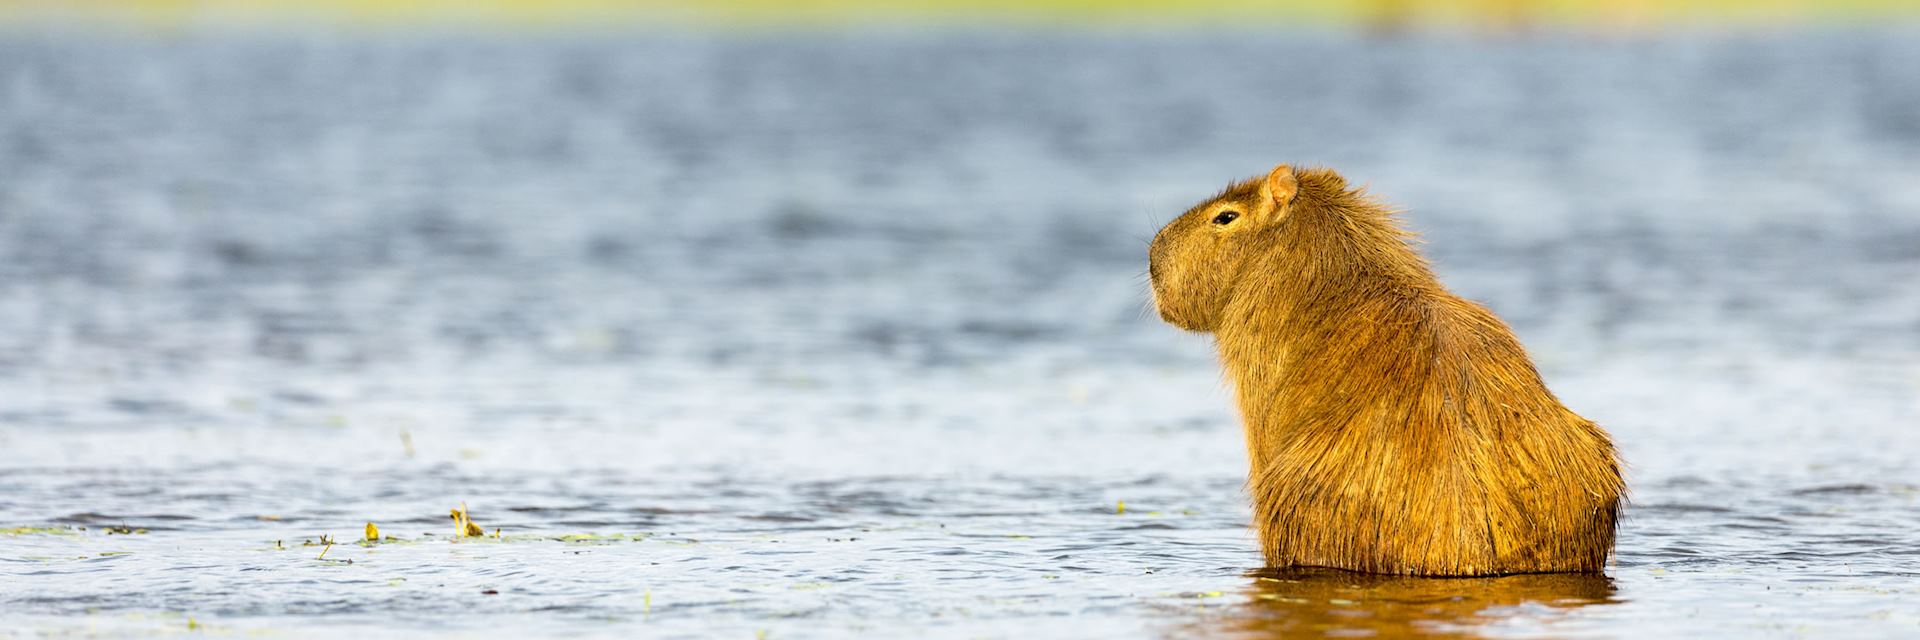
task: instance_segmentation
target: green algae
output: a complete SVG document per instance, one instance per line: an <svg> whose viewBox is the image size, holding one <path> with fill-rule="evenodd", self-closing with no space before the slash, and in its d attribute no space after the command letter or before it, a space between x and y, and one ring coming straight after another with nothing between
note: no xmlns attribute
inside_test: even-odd
<svg viewBox="0 0 1920 640"><path fill-rule="evenodd" d="M28 526L21 527L0 528L0 535L19 536L45 535L58 536L80 536L80 530L71 527L61 526L38 527Z"/></svg>

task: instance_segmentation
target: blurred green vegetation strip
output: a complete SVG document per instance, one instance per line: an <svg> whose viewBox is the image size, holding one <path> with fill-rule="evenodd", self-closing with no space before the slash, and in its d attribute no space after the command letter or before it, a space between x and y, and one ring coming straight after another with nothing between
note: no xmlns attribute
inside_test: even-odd
<svg viewBox="0 0 1920 640"><path fill-rule="evenodd" d="M1076 23L1148 24L1202 22L1421 24L1588 23L1625 25L1724 21L1778 23L1920 16L1920 2L1909 0L1365 0L1350 2L1295 0L1217 0L1205 3L1170 0L741 0L499 0L95 0L76 2L49 0L0 0L0 15L11 19L94 20L160 25L219 23L477 24L570 26L630 22L671 22L750 25L973 22L978 23Z"/></svg>

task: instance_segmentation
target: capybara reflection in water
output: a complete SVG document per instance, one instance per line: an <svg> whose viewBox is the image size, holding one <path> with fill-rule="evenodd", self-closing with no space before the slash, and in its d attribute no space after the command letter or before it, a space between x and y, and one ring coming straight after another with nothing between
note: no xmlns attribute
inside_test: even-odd
<svg viewBox="0 0 1920 640"><path fill-rule="evenodd" d="M1278 166L1264 177L1243 181L1189 210L1157 233L1149 250L1154 302L1163 320L1186 330L1212 333L1244 421L1255 523L1268 567L1326 567L1377 573L1442 576L1601 571L1611 551L1624 487L1613 445L1602 428L1565 408L1546 387L1514 334L1486 308L1453 295L1441 285L1386 207L1369 199L1333 171Z"/></svg>

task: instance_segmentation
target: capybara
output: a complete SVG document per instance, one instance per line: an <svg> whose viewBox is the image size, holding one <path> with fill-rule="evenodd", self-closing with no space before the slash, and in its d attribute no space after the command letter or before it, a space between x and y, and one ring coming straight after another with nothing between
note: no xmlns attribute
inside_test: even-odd
<svg viewBox="0 0 1920 640"><path fill-rule="evenodd" d="M1263 177L1240 182L1184 213L1156 234L1149 253L1154 304L1164 320L1183 329L1211 333L1241 411L1251 467L1248 485L1265 562L1270 567L1313 566L1376 573L1436 576L1470 576L1549 572L1601 572L1611 551L1624 488L1613 444L1601 427L1565 408L1546 386L1512 331L1487 309L1444 289L1395 220L1395 212L1369 198L1331 170L1279 166Z"/></svg>

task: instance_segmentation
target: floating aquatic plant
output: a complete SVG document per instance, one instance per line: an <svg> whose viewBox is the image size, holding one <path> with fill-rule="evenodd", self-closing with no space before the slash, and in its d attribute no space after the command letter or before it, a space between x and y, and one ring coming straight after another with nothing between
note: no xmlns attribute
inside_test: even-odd
<svg viewBox="0 0 1920 640"><path fill-rule="evenodd" d="M451 510L451 516L454 521L456 531L455 538L476 537L483 537L487 534L482 528L470 519L464 501L459 508Z"/></svg>
<svg viewBox="0 0 1920 640"><path fill-rule="evenodd" d="M78 535L74 529L67 527L13 527L11 528L0 528L0 535L11 535L15 536L24 535Z"/></svg>

